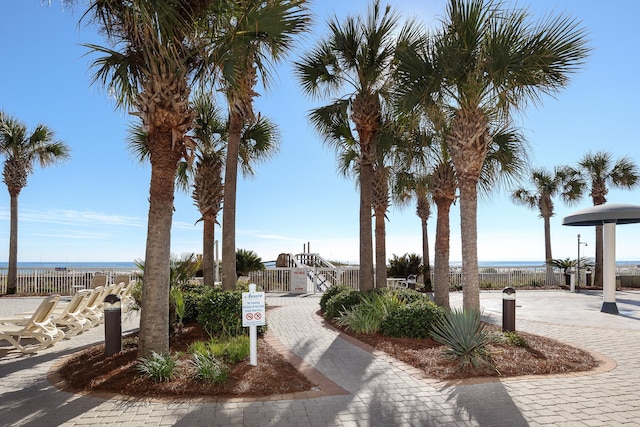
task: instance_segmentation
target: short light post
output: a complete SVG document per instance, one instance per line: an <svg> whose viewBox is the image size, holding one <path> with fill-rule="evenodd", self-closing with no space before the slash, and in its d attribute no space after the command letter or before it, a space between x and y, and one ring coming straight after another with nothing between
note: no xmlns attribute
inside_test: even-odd
<svg viewBox="0 0 640 427"><path fill-rule="evenodd" d="M577 235L578 245L578 250L576 270L576 292L579 292L580 288L580 246L582 245L587 246L587 242L581 242L580 239L581 238L580 234Z"/></svg>
<svg viewBox="0 0 640 427"><path fill-rule="evenodd" d="M505 287L502 294L503 302L503 324L502 328L503 332L515 332L515 319L516 299L516 295L514 287Z"/></svg>
<svg viewBox="0 0 640 427"><path fill-rule="evenodd" d="M121 300L116 294L108 294L104 300L104 315L105 337L105 356L109 356L116 353L120 352L122 348L122 335L121 312Z"/></svg>

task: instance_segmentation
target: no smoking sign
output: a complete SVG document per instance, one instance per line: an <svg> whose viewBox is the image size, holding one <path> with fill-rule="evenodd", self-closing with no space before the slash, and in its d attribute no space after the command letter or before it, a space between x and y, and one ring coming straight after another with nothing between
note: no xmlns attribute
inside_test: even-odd
<svg viewBox="0 0 640 427"><path fill-rule="evenodd" d="M242 292L242 313L243 327L256 326L261 326L265 325L265 292Z"/></svg>

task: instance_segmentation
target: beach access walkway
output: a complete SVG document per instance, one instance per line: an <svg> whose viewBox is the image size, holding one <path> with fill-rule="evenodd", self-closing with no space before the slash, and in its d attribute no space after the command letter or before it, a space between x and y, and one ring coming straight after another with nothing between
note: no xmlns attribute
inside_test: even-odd
<svg viewBox="0 0 640 427"><path fill-rule="evenodd" d="M291 351L302 360L302 365L318 380L319 390L269 398L214 401L164 401L100 398L61 391L48 381L49 371L54 364L83 346L104 340L104 327L97 327L34 355L23 355L0 345L0 426L88 426L92 425L143 426L386 426L637 426L640 415L640 292L617 292L619 315L601 313L602 293L593 291L576 293L565 291L518 291L516 297L516 329L551 337L596 353L606 361L601 367L589 373L504 379L499 381L440 382L423 378L415 369L382 354L371 352L342 338L336 331L324 327L318 315L320 295L267 294L267 304L279 308L267 312L270 331L282 351ZM31 309L39 304L40 298L0 298L0 317ZM497 323L501 322L502 292L481 292L482 312ZM123 330L135 328L138 319L133 315L125 319ZM461 306L461 293L451 293L452 306Z"/></svg>

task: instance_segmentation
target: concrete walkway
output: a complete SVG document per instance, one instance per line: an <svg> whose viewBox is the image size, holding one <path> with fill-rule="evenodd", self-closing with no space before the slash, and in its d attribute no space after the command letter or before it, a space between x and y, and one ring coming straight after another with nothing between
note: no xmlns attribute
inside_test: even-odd
<svg viewBox="0 0 640 427"><path fill-rule="evenodd" d="M47 381L48 371L56 361L81 347L104 339L103 327L99 327L34 355L25 356L3 347L5 341L0 341L0 426L76 426L99 425L138 426L176 425L181 426L595 426L638 425L640 417L640 345L640 292L617 292L619 316L601 313L602 292L518 291L517 296L516 329L546 336L601 354L614 361L605 368L588 374L544 377L532 377L475 383L444 383L422 378L414 369L383 355L373 354L339 337L338 333L325 327L314 313L318 310L319 295L268 295L267 304L281 308L267 312L270 330L282 345L300 357L305 365L311 366L328 378L319 386L325 390L274 400L260 399L217 402L164 402L105 399L62 392ZM0 298L0 317L34 308L41 300L36 298ZM481 297L483 312L492 321L501 322L501 292L482 292ZM451 294L451 305L461 306L462 294ZM131 317L125 323L125 329L136 327L137 318Z"/></svg>

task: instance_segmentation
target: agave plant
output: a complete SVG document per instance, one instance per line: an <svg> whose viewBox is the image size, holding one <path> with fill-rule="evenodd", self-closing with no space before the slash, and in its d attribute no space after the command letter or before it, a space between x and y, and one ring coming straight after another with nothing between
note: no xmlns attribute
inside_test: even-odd
<svg viewBox="0 0 640 427"><path fill-rule="evenodd" d="M434 339L447 347L443 352L443 356L448 359L457 361L461 370L466 371L472 368L480 368L488 365L493 367L493 361L487 346L490 341L489 335L484 329L484 325L480 319L480 311L473 309L467 310L454 308L446 313L440 320L436 321L431 334Z"/></svg>

